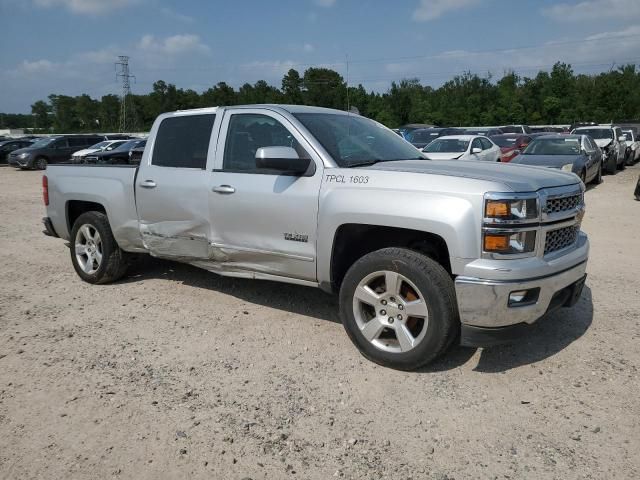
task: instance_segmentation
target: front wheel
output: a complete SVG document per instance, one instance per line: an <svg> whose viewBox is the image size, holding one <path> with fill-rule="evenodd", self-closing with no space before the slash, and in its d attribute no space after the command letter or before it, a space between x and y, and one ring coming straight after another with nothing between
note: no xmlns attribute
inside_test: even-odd
<svg viewBox="0 0 640 480"><path fill-rule="evenodd" d="M340 312L344 327L351 340L366 358L381 365L402 370L413 370L427 364L444 352L456 337L459 327L459 320L453 280L444 268L433 260L417 252L402 248L385 248L366 255L353 264L345 276L340 291Z"/></svg>
<svg viewBox="0 0 640 480"><path fill-rule="evenodd" d="M71 246L70 251L72 263L77 274L86 282L96 284L110 283L119 279L125 274L127 266L124 253L117 244L114 238L106 215L101 212L92 211L81 214L75 222L71 232Z"/></svg>
<svg viewBox="0 0 640 480"><path fill-rule="evenodd" d="M39 158L36 158L33 165L35 169L41 170L45 170L47 167L47 162L46 158L42 157L37 157Z"/></svg>

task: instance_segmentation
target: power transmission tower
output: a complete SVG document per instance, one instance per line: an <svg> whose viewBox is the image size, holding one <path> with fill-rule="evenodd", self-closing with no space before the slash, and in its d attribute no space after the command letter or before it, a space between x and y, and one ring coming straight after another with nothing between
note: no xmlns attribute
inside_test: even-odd
<svg viewBox="0 0 640 480"><path fill-rule="evenodd" d="M126 132L128 128L130 129L135 128L135 114L133 104L127 107L127 103L128 98L131 94L130 81L131 77L135 80L135 76L129 73L129 56L119 56L119 61L115 63L116 69L116 80L122 80L122 90L121 105L119 127L120 132ZM129 110L129 118L127 115L127 110Z"/></svg>

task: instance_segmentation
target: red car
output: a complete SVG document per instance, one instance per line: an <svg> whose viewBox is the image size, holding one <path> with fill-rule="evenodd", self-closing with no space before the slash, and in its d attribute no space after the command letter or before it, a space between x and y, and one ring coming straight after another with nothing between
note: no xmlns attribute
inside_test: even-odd
<svg viewBox="0 0 640 480"><path fill-rule="evenodd" d="M501 134L491 136L490 139L500 147L501 151L500 161L504 163L509 162L519 154L533 139L528 135L516 134Z"/></svg>

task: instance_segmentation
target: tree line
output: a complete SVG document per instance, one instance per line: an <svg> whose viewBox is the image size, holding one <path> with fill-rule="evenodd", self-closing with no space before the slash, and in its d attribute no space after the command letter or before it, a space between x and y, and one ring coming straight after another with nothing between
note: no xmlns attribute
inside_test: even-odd
<svg viewBox="0 0 640 480"><path fill-rule="evenodd" d="M212 106L263 103L307 104L345 110L354 107L363 115L373 118L390 127L395 127L408 123L424 123L445 126L519 124L569 124L576 121L607 122L640 119L640 74L634 65L627 65L598 74L575 74L570 64L557 62L550 71L541 71L533 78L523 77L514 72L508 72L495 82L490 74L484 76L469 72L456 76L437 88L422 85L417 78L394 81L385 93L368 91L361 85L348 87L343 77L336 71L325 68L308 68L302 75L293 68L283 76L280 89L261 80L253 84L246 83L236 90L225 82L220 82L201 93L158 80L150 93L127 97L128 131L147 131L158 114L168 111ZM88 95L71 96L52 94L45 100L36 101L31 107L31 114L0 114L0 128L30 127L39 132L60 132L118 131L121 104L119 96L111 94L95 100Z"/></svg>

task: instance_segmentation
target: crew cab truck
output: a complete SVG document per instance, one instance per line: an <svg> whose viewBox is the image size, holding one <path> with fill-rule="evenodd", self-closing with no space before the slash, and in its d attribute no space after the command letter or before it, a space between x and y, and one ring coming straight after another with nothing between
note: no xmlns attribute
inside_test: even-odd
<svg viewBox="0 0 640 480"><path fill-rule="evenodd" d="M437 358L456 340L465 345L486 346L513 339L550 310L575 304L583 288L589 245L580 225L584 210L584 186L576 175L542 168L477 162L428 160L414 147L381 124L351 113L308 106L258 105L197 109L163 114L155 121L139 166L50 165L43 177L46 233L69 241L71 262L80 278L97 284L115 281L125 274L129 254L141 253L191 264L225 276L273 280L315 287L338 294L341 319L351 340L368 359L397 369L415 369Z"/></svg>

